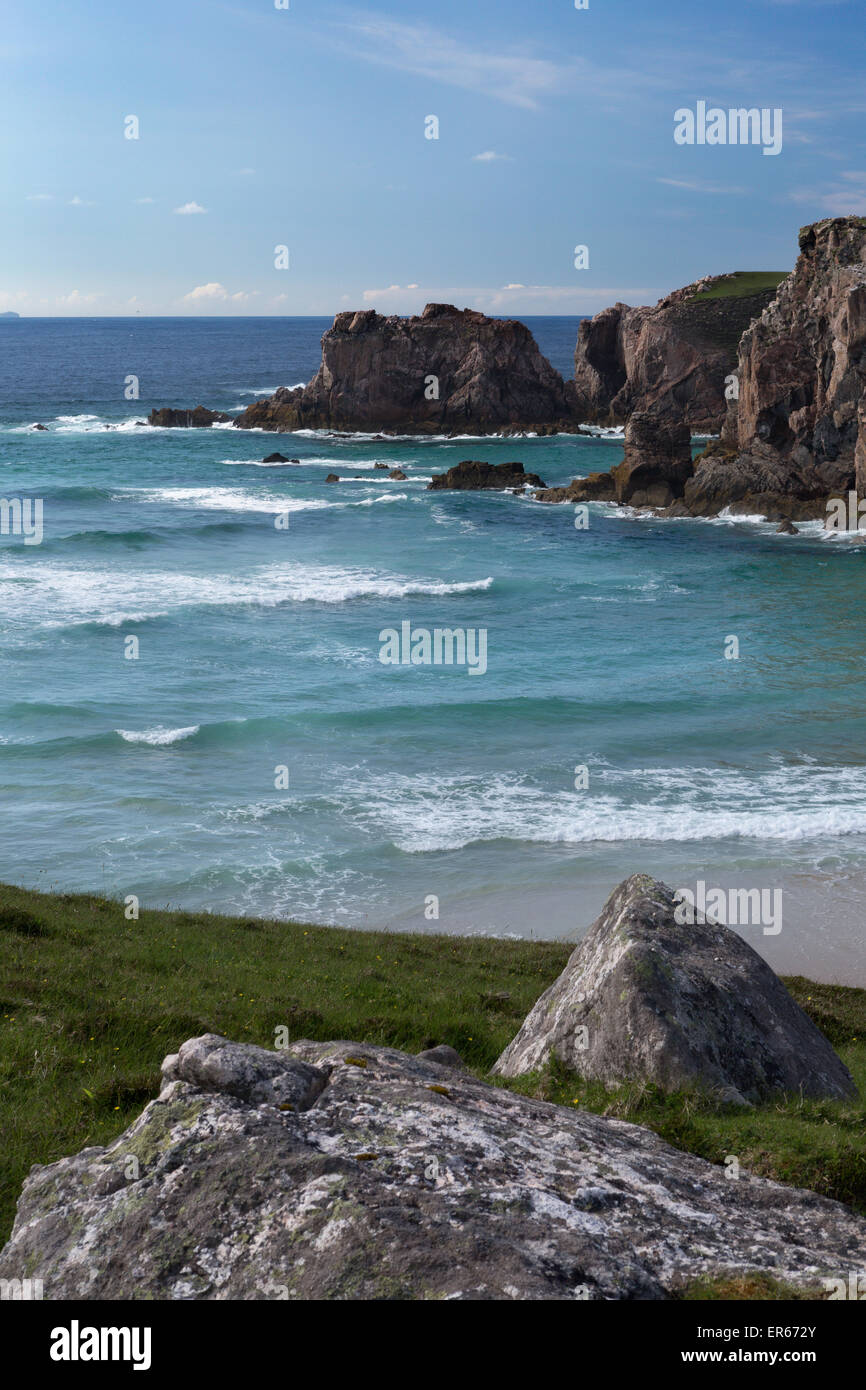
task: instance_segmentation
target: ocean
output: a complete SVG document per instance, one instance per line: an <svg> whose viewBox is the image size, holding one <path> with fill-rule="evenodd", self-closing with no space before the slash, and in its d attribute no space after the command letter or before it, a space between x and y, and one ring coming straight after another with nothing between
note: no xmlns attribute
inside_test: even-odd
<svg viewBox="0 0 866 1390"><path fill-rule="evenodd" d="M553 486L620 460L621 437L419 439L150 428L140 423L154 405L207 406L230 411L315 373L326 319L14 319L0 322L0 497L42 499L42 543L0 535L0 879L34 888L137 896L142 904L400 929L578 939L615 883L634 871L652 872L672 885L783 889L782 930L742 924L742 933L777 969L865 986L863 863L866 846L866 659L859 617L866 601L866 558L859 542L806 523L794 538L757 519L653 520L594 503L582 530L573 509L506 494L427 492L429 478L463 459L518 460ZM404 625L486 632L486 671L455 665L382 664L380 633ZM578 319L527 319L552 364L569 375ZM264 466L273 449L300 463ZM140 400L124 398L131 376L140 382ZM376 462L408 474L393 482Z"/></svg>

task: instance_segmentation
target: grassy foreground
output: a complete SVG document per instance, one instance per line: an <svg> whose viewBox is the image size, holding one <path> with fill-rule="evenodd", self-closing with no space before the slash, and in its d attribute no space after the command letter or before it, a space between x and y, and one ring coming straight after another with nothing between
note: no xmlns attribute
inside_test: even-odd
<svg viewBox="0 0 866 1390"><path fill-rule="evenodd" d="M393 1045L412 1052L444 1041L457 1049L474 1072L484 1077L539 995L561 971L572 948L566 944L361 931L172 911L143 911L139 921L127 921L121 903L94 896L41 894L0 884L0 1242L8 1237L21 1184L32 1162L45 1163L117 1137L156 1092L161 1059L189 1037L208 1031L271 1047L277 1027L289 1027L291 1037L342 1038ZM866 1213L866 1103L786 1100L749 1111L720 1111L700 1095L665 1095L652 1086L634 1084L607 1090L554 1066L508 1085L519 1091L645 1124L676 1146L718 1163L735 1154L744 1169L831 1195ZM800 978L785 980L797 1000L829 1037L866 1095L866 990L814 984ZM753 1291L740 1297L780 1296Z"/></svg>

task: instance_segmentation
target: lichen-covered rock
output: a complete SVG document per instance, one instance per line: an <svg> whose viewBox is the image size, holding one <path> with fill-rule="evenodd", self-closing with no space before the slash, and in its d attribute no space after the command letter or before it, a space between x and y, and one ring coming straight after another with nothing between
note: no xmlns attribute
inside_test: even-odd
<svg viewBox="0 0 866 1390"><path fill-rule="evenodd" d="M0 1278L41 1278L46 1299L660 1299L688 1277L758 1269L808 1287L850 1268L866 1237L866 1222L836 1202L744 1174L732 1182L721 1167L677 1151L645 1128L531 1099L486 1084L452 1064L452 1056L412 1057L391 1049L346 1042L294 1044L291 1052L275 1053L209 1036L187 1042L167 1064L164 1090L116 1142L32 1170L23 1188L12 1237L0 1255Z"/></svg>
<svg viewBox="0 0 866 1390"><path fill-rule="evenodd" d="M693 1087L718 1091L726 1100L754 1102L784 1092L838 1098L857 1095L854 1080L830 1044L795 1002L766 962L734 930L714 921L677 922L678 902L670 888L646 875L635 875L619 885L553 985L542 995L495 1066L500 1075L515 1076L541 1068L552 1055L581 1074L611 1084L643 1078L669 1090Z"/></svg>
<svg viewBox="0 0 866 1390"><path fill-rule="evenodd" d="M419 317L383 316L372 310L340 312L322 339L322 364L317 374L306 387L280 388L272 397L252 403L235 421L238 427L282 431L312 428L359 431L438 433L539 431L550 433L559 428L575 428L571 390L540 351L529 329L519 321L494 319L477 311L430 303Z"/></svg>

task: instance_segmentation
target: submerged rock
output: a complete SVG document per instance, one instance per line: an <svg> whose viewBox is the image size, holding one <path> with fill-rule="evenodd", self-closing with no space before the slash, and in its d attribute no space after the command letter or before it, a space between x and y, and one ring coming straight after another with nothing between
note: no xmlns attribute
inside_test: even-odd
<svg viewBox="0 0 866 1390"><path fill-rule="evenodd" d="M486 462L467 460L459 463L442 474L433 476L426 490L458 489L463 490L504 490L518 486L522 489L524 485L544 488L546 484L535 474L525 472L523 463L517 462L505 462L494 466Z"/></svg>
<svg viewBox="0 0 866 1390"><path fill-rule="evenodd" d="M0 1278L39 1278L47 1300L88 1299L459 1299L485 1300L662 1299L687 1278L761 1270L801 1286L813 1286L847 1268L866 1239L866 1221L836 1202L748 1175L730 1182L723 1168L677 1151L646 1129L591 1113L566 1109L486 1084L448 1062L355 1042L297 1042L290 1052L273 1052L210 1035L188 1041L166 1065L162 1092L115 1142L31 1171L23 1190L11 1239L0 1255Z"/></svg>
<svg viewBox="0 0 866 1390"><path fill-rule="evenodd" d="M555 983L542 995L495 1066L499 1074L512 1077L541 1068L552 1056L584 1076L610 1084L645 1079L667 1090L695 1087L719 1092L726 1099L754 1102L785 1093L841 1098L858 1094L850 1074L825 1037L798 1006L768 964L731 928L711 921L679 924L675 918L677 902L666 885L645 875L635 875L616 889Z"/></svg>

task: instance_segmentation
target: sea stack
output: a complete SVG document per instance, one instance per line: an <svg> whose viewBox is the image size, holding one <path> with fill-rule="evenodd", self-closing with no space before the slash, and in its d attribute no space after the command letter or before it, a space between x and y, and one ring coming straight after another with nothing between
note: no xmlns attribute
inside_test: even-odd
<svg viewBox="0 0 866 1390"><path fill-rule="evenodd" d="M476 311L443 304L428 304L419 317L384 316L372 310L340 313L322 339L322 366L306 388L280 388L273 396L250 405L235 421L237 427L284 431L304 428L422 434L550 432L576 429L571 390L541 353L528 327L516 320L496 320Z"/></svg>

